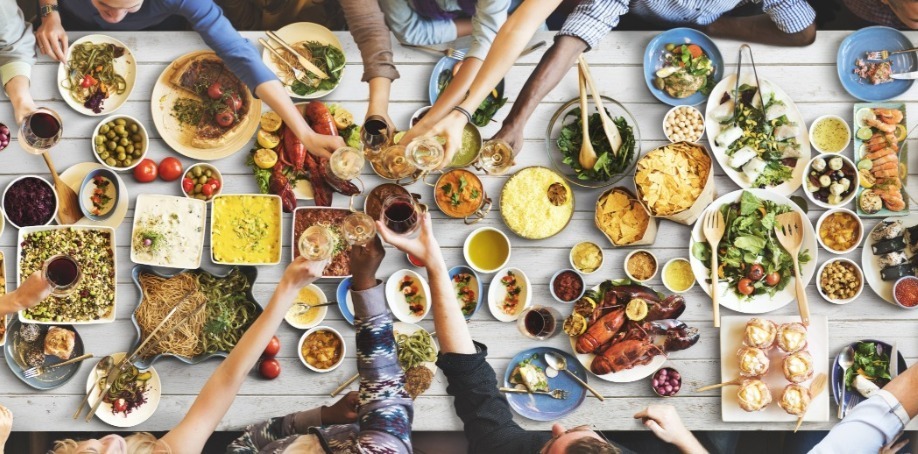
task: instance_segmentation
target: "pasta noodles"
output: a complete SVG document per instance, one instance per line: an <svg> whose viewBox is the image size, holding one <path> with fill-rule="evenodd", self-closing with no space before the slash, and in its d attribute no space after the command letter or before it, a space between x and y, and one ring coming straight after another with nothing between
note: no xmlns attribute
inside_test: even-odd
<svg viewBox="0 0 918 454"><path fill-rule="evenodd" d="M410 335L396 333L396 339L398 351L398 360L404 370L408 370L417 366L423 366L423 363L436 361L436 354L433 347L431 335L425 330L421 329Z"/></svg>
<svg viewBox="0 0 918 454"><path fill-rule="evenodd" d="M136 319L142 333L142 338L146 338L155 329L176 303L180 302L184 296L191 292L195 292L183 302L181 307L159 332L166 333L178 323L184 324L170 333L168 337L142 352L144 357L167 353L191 358L204 352L204 345L199 336L203 329L206 315L204 311L199 311L186 321L186 316L205 300L205 295L199 291L197 281L191 273L183 273L171 278L163 278L150 274L140 274L139 279L141 286L143 298L135 314Z"/></svg>

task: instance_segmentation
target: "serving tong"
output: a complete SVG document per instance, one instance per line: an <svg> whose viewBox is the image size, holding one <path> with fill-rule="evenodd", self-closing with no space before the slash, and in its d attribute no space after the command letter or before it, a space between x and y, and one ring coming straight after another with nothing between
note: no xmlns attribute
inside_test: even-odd
<svg viewBox="0 0 918 454"><path fill-rule="evenodd" d="M274 32L268 29L265 33L269 38L276 42L288 52L293 55L304 69L314 74L321 79L329 79L328 75L294 49L293 47ZM265 45L265 47L276 51L272 46Z"/></svg>
<svg viewBox="0 0 918 454"><path fill-rule="evenodd" d="M762 93L762 86L758 77L751 47L747 44L742 44L738 51L738 60L735 85L733 95L734 100L733 117L732 125L737 127L738 115L737 115L739 100L739 89L741 82L741 73L743 62L743 52L744 50L748 51L750 63L756 83L756 90L759 96L762 114L764 115L765 111L764 101Z"/></svg>

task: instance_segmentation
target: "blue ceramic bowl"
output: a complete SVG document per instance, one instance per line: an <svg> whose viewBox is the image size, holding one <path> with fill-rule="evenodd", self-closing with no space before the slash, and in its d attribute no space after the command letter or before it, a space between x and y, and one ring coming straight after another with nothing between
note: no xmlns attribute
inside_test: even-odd
<svg viewBox="0 0 918 454"><path fill-rule="evenodd" d="M355 318L352 300L350 294L351 282L351 278L347 277L340 282L337 288L336 297L339 309L342 315L351 325L355 325Z"/></svg>
<svg viewBox="0 0 918 454"><path fill-rule="evenodd" d="M477 298L474 309L469 313L463 316L469 321L479 309L485 297L484 292L484 285L479 276L478 273L469 267L465 266L456 266L448 270L448 274L451 281L457 275L461 273L468 273L473 276L472 287L477 289Z"/></svg>
<svg viewBox="0 0 918 454"><path fill-rule="evenodd" d="M865 58L865 52L883 50L894 51L914 47L911 41L901 32L890 27L878 26L871 26L856 31L843 40L837 54L837 72L842 85L849 94L861 100L871 102L879 102L895 98L905 93L913 84L914 80L895 80L891 82L877 85L873 85L853 73L855 60ZM891 56L892 68L893 73L902 73L918 70L918 57L912 52Z"/></svg>
<svg viewBox="0 0 918 454"><path fill-rule="evenodd" d="M81 183L78 196L80 209L84 217L94 221L102 221L108 219L114 212L118 204L120 193L119 180L113 171L105 168L98 168L91 171L86 175ZM96 177L102 177L110 181L112 190L109 193L112 198L108 206L108 211L101 215L91 215L92 203L91 199L92 193L95 188L92 180Z"/></svg>
<svg viewBox="0 0 918 454"><path fill-rule="evenodd" d="M657 88L653 85L656 71L663 66L666 44L696 44L702 48L714 65L714 81L715 85L724 75L724 61L716 45L708 36L701 32L690 28L675 28L659 34L650 41L645 50L643 62L644 78L649 90L657 99L666 104L674 106L681 105L697 105L705 101L709 97L699 91L686 98L674 98L664 91Z"/></svg>

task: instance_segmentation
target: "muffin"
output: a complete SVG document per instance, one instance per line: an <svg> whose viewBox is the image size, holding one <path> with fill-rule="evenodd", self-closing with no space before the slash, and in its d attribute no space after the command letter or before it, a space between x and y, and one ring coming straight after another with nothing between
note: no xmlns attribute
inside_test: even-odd
<svg viewBox="0 0 918 454"><path fill-rule="evenodd" d="M799 384L789 384L784 390L778 405L790 415L798 416L802 416L805 412L810 403L809 389Z"/></svg>
<svg viewBox="0 0 918 454"><path fill-rule="evenodd" d="M37 341L41 334L41 327L36 324L23 323L25 324L21 324L19 331L21 340L27 343L31 343Z"/></svg>
<svg viewBox="0 0 918 454"><path fill-rule="evenodd" d="M28 367L38 367L43 365L45 359L45 355L42 352L38 347L32 347L24 352L23 357L24 361Z"/></svg>
<svg viewBox="0 0 918 454"><path fill-rule="evenodd" d="M749 412L760 411L769 405L772 401L772 396L766 384L760 380L756 379L744 380L741 384L737 395L740 407L745 411Z"/></svg>
<svg viewBox="0 0 918 454"><path fill-rule="evenodd" d="M743 344L747 346L767 350L771 348L775 342L778 328L777 324L772 321L758 318L753 318L747 322L744 333Z"/></svg>
<svg viewBox="0 0 918 454"><path fill-rule="evenodd" d="M737 353L739 360L740 375L744 377L756 377L764 375L769 370L770 361L764 350L753 347L741 347Z"/></svg>
<svg viewBox="0 0 918 454"><path fill-rule="evenodd" d="M777 344L780 349L787 353L795 353L804 349L807 344L807 329L803 324L794 322L780 325L777 331Z"/></svg>
<svg viewBox="0 0 918 454"><path fill-rule="evenodd" d="M813 363L813 358L808 351L802 351L788 355L784 358L783 369L784 374L787 380L793 383L800 383L812 378L814 372Z"/></svg>

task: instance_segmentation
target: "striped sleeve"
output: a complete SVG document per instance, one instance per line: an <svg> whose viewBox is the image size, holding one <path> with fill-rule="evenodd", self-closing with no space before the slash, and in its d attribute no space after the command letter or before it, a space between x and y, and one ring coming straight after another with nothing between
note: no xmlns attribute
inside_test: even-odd
<svg viewBox="0 0 918 454"><path fill-rule="evenodd" d="M558 33L560 35L577 37L583 40L588 46L588 50L595 48L610 31L618 25L619 17L627 13L629 8L627 0L582 0L569 16Z"/></svg>
<svg viewBox="0 0 918 454"><path fill-rule="evenodd" d="M797 33L809 27L815 20L816 14L813 8L804 0L765 0L763 3L763 10L771 19L780 30L785 33Z"/></svg>

